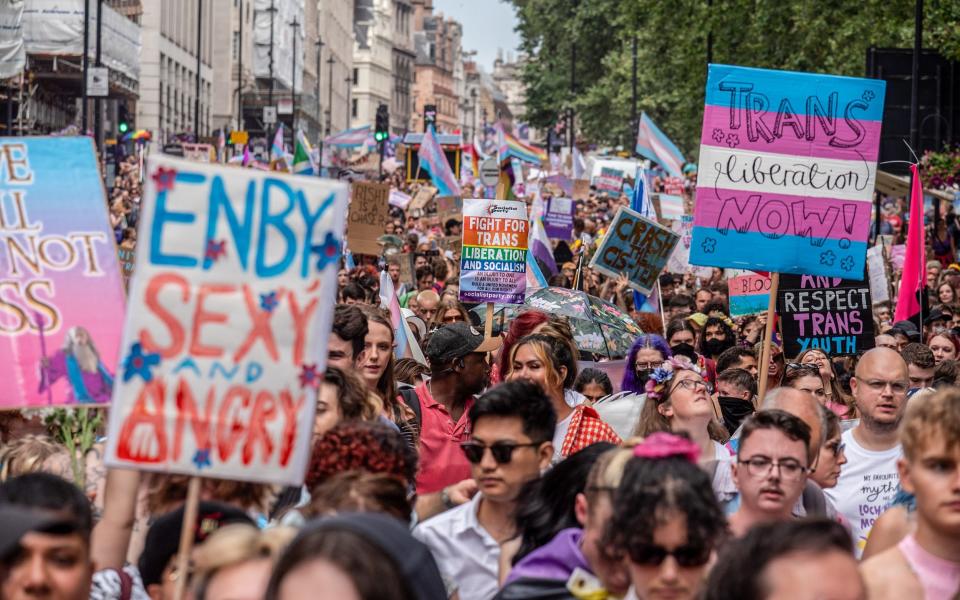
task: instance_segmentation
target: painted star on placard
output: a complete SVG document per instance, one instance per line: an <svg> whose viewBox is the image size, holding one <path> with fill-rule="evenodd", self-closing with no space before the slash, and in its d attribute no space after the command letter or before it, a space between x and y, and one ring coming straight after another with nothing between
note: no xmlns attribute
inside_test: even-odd
<svg viewBox="0 0 960 600"><path fill-rule="evenodd" d="M875 97L875 93L871 90L865 90L862 95L862 99L867 102L868 102L872 101Z"/></svg>
<svg viewBox="0 0 960 600"><path fill-rule="evenodd" d="M855 262L852 256L846 256L843 260L842 258L840 265L843 270L848 272L852 270Z"/></svg>
<svg viewBox="0 0 960 600"><path fill-rule="evenodd" d="M321 271L326 268L326 266L339 260L341 243L331 232L328 232L322 244L315 245L311 246L311 252L318 254L317 265L317 269Z"/></svg>
<svg viewBox="0 0 960 600"><path fill-rule="evenodd" d="M123 379L126 383L136 376L138 376L145 382L150 382L152 379L152 369L160 363L160 354L145 352L140 342L132 344L128 354L123 360L122 364L123 368Z"/></svg>
<svg viewBox="0 0 960 600"><path fill-rule="evenodd" d="M317 366L314 364L304 364L299 376L301 387L309 387L318 388L320 383L320 376L317 370Z"/></svg>
<svg viewBox="0 0 960 600"><path fill-rule="evenodd" d="M714 128L712 136L715 142L719 144L723 142L725 137L725 133L723 129L719 128Z"/></svg>
<svg viewBox="0 0 960 600"><path fill-rule="evenodd" d="M205 256L206 261L214 262L226 255L226 241L224 240L216 241L211 239L207 241Z"/></svg>
<svg viewBox="0 0 960 600"><path fill-rule="evenodd" d="M198 470L202 470L205 467L211 467L211 452L209 448L201 448L197 449L192 460Z"/></svg>
<svg viewBox="0 0 960 600"><path fill-rule="evenodd" d="M704 253L711 254L715 252L716 246L716 239L710 237L706 237L702 242L701 247Z"/></svg>
<svg viewBox="0 0 960 600"><path fill-rule="evenodd" d="M152 178L155 183L157 192L159 193L171 190L173 189L177 173L176 169L170 168L166 168L161 166L156 169L152 176Z"/></svg>
<svg viewBox="0 0 960 600"><path fill-rule="evenodd" d="M828 266L833 266L836 259L836 255L830 250L828 250L820 254L820 264Z"/></svg>
<svg viewBox="0 0 960 600"><path fill-rule="evenodd" d="M729 147L734 148L739 145L740 142L738 134L731 133L726 137L726 142Z"/></svg>
<svg viewBox="0 0 960 600"><path fill-rule="evenodd" d="M260 295L260 303L261 309L271 314L279 304L278 296L276 291L271 291Z"/></svg>

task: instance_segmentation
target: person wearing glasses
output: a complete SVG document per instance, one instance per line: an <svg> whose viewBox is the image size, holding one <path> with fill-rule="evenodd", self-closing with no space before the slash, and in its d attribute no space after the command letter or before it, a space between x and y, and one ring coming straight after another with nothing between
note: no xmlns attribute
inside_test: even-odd
<svg viewBox="0 0 960 600"><path fill-rule="evenodd" d="M653 334L644 334L637 337L628 353L626 364L634 367L624 369L620 392L602 398L594 407L601 418L609 424L621 438L627 439L632 433L640 417L646 399L645 386L652 373L663 365L664 361L672 357L672 353L666 341L660 336Z"/></svg>
<svg viewBox="0 0 960 600"><path fill-rule="evenodd" d="M719 410L712 397L713 388L703 377L699 368L684 357L673 357L653 372L646 385L646 399L634 435L644 438L655 432L682 431L700 448L700 458L704 461L727 461L731 459L730 452L722 445L729 435L718 420Z"/></svg>
<svg viewBox="0 0 960 600"><path fill-rule="evenodd" d="M898 460L902 455L902 448L898 438L898 429L905 410L909 385L907 365L900 355L888 348L873 348L861 357L850 383L853 396L860 418L859 424L842 434L841 438L848 462L842 470L836 486L823 492L851 525L857 557L861 556L864 546L877 517L890 506L899 486Z"/></svg>
<svg viewBox="0 0 960 600"><path fill-rule="evenodd" d="M831 410L821 405L821 416L824 424L823 433L824 441L819 450L819 457L814 468L810 473L809 478L813 481L822 489L828 489L836 486L843 467L847 462L839 417Z"/></svg>
<svg viewBox="0 0 960 600"><path fill-rule="evenodd" d="M742 537L756 524L788 520L794 518L794 508L803 492L807 477L810 441L810 428L796 416L779 409L760 410L743 423L738 454L732 469L733 479L739 492L740 506L729 518L730 530L735 537Z"/></svg>
<svg viewBox="0 0 960 600"><path fill-rule="evenodd" d="M842 419L851 419L856 418L856 411L851 400L843 391L838 380L833 363L828 354L819 349L809 349L800 353L797 358L796 363L816 367L822 379L825 397L816 399L835 413Z"/></svg>
<svg viewBox="0 0 960 600"><path fill-rule="evenodd" d="M471 465L471 473L480 490L471 501L423 522L414 531L414 536L429 547L443 574L457 584L461 600L492 598L498 590L500 545L517 535L513 516L521 490L526 483L535 479L550 465L554 452L552 441L556 424L556 414L551 400L537 384L527 381L511 381L492 388L480 397L469 410L469 418L472 429L469 440L461 444L462 452Z"/></svg>
<svg viewBox="0 0 960 600"><path fill-rule="evenodd" d="M715 498L708 475L697 466L699 447L684 436L659 432L651 435L633 449L633 456L625 466L621 483L613 495L612 513L602 540L603 549L614 558L623 560L630 574L631 588L625 598L640 599L670 598L674 600L687 600L699 597L710 564L726 535L727 528L722 511Z"/></svg>

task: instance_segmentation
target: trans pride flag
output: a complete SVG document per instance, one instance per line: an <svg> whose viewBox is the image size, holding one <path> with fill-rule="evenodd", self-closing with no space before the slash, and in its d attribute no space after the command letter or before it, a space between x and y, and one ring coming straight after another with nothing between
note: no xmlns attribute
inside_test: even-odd
<svg viewBox="0 0 960 600"><path fill-rule="evenodd" d="M863 279L886 83L879 80L769 70L722 65L709 65L690 263L706 266L857 279Z"/></svg>
<svg viewBox="0 0 960 600"><path fill-rule="evenodd" d="M661 131L644 111L639 122L636 148L636 152L642 156L659 164L672 176L681 177L683 164L685 160L682 154L670 139Z"/></svg>
<svg viewBox="0 0 960 600"><path fill-rule="evenodd" d="M435 129L431 125L423 136L418 152L419 166L429 173L433 184L438 190L438 196L460 196L461 192L457 179L450 166L436 136Z"/></svg>

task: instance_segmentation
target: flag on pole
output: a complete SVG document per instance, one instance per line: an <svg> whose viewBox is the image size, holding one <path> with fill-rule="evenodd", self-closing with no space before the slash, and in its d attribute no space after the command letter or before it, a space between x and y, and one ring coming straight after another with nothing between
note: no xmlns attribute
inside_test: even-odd
<svg viewBox="0 0 960 600"><path fill-rule="evenodd" d="M529 144L525 144L515 137L504 131L501 125L498 122L497 127L499 161L501 164L511 159L515 159L539 166L548 159L547 152Z"/></svg>
<svg viewBox="0 0 960 600"><path fill-rule="evenodd" d="M911 165L912 183L907 241L902 275L895 313L894 321L911 320L919 320L918 330L923 331L922 319L923 309L922 298L925 294L926 274L925 237L923 210L923 199L921 191L918 164Z"/></svg>
<svg viewBox="0 0 960 600"><path fill-rule="evenodd" d="M420 167L429 173L433 184L437 188L439 196L461 196L461 191L456 178L438 141L434 127L431 125L423 136L418 153Z"/></svg>
<svg viewBox="0 0 960 600"><path fill-rule="evenodd" d="M674 144L655 124L644 111L641 117L637 135L636 152L648 159L657 163L672 176L682 177L682 170L685 160L682 154Z"/></svg>
<svg viewBox="0 0 960 600"><path fill-rule="evenodd" d="M392 281L386 269L380 273L380 295L381 307L390 313L391 324L394 330L395 338L394 350L396 359L411 358L426 366L427 362L420 348L417 344L409 325L403 316Z"/></svg>
<svg viewBox="0 0 960 600"><path fill-rule="evenodd" d="M285 164L284 133L284 126L281 121L276 131L271 148L271 162L281 163Z"/></svg>
<svg viewBox="0 0 960 600"><path fill-rule="evenodd" d="M297 174L304 175L314 175L314 171L310 156L310 146L301 130L296 135L295 148L292 162L293 166L292 171Z"/></svg>

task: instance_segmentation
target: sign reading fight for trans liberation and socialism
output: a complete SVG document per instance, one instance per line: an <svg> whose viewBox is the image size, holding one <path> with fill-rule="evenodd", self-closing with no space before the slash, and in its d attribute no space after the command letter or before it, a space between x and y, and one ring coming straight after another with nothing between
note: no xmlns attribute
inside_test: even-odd
<svg viewBox="0 0 960 600"><path fill-rule="evenodd" d="M107 208L92 141L87 137L5 138L0 145L0 408L109 404L115 374L125 302L114 236L108 220Z"/></svg>
<svg viewBox="0 0 960 600"><path fill-rule="evenodd" d="M868 282L818 276L805 276L786 275L781 277L777 298L777 309L781 319L785 356L795 357L802 351L813 348L821 349L828 355L849 355L860 354L874 346L874 336L872 307Z"/></svg>
<svg viewBox="0 0 960 600"><path fill-rule="evenodd" d="M736 317L766 312L769 307L771 280L769 276L752 274L733 277L728 280L728 292L730 313L730 317Z"/></svg>
<svg viewBox="0 0 960 600"><path fill-rule="evenodd" d="M621 207L616 214L589 266L610 277L617 278L622 272L627 275L630 287L648 296L680 238L678 234L652 221L625 207Z"/></svg>
<svg viewBox="0 0 960 600"><path fill-rule="evenodd" d="M881 80L854 78L718 65L709 65L696 198L695 222L690 261L699 265L858 279L863 277L886 83Z"/></svg>
<svg viewBox="0 0 960 600"><path fill-rule="evenodd" d="M526 204L518 201L473 199L464 201L463 213L460 288L460 300L464 302L487 302L523 304L526 287L526 261L528 226Z"/></svg>
<svg viewBox="0 0 960 600"><path fill-rule="evenodd" d="M346 185L328 180L188 162L161 156L148 160L135 273L129 292L130 304L141 308L127 314L109 424L106 464L110 466L294 485L302 480L309 453L315 403L325 365L347 201Z"/></svg>
<svg viewBox="0 0 960 600"><path fill-rule="evenodd" d="M574 217L574 212L575 206L571 198L559 197L551 197L548 202L546 210L543 216L543 224L548 237L568 241L572 240L573 235Z"/></svg>

